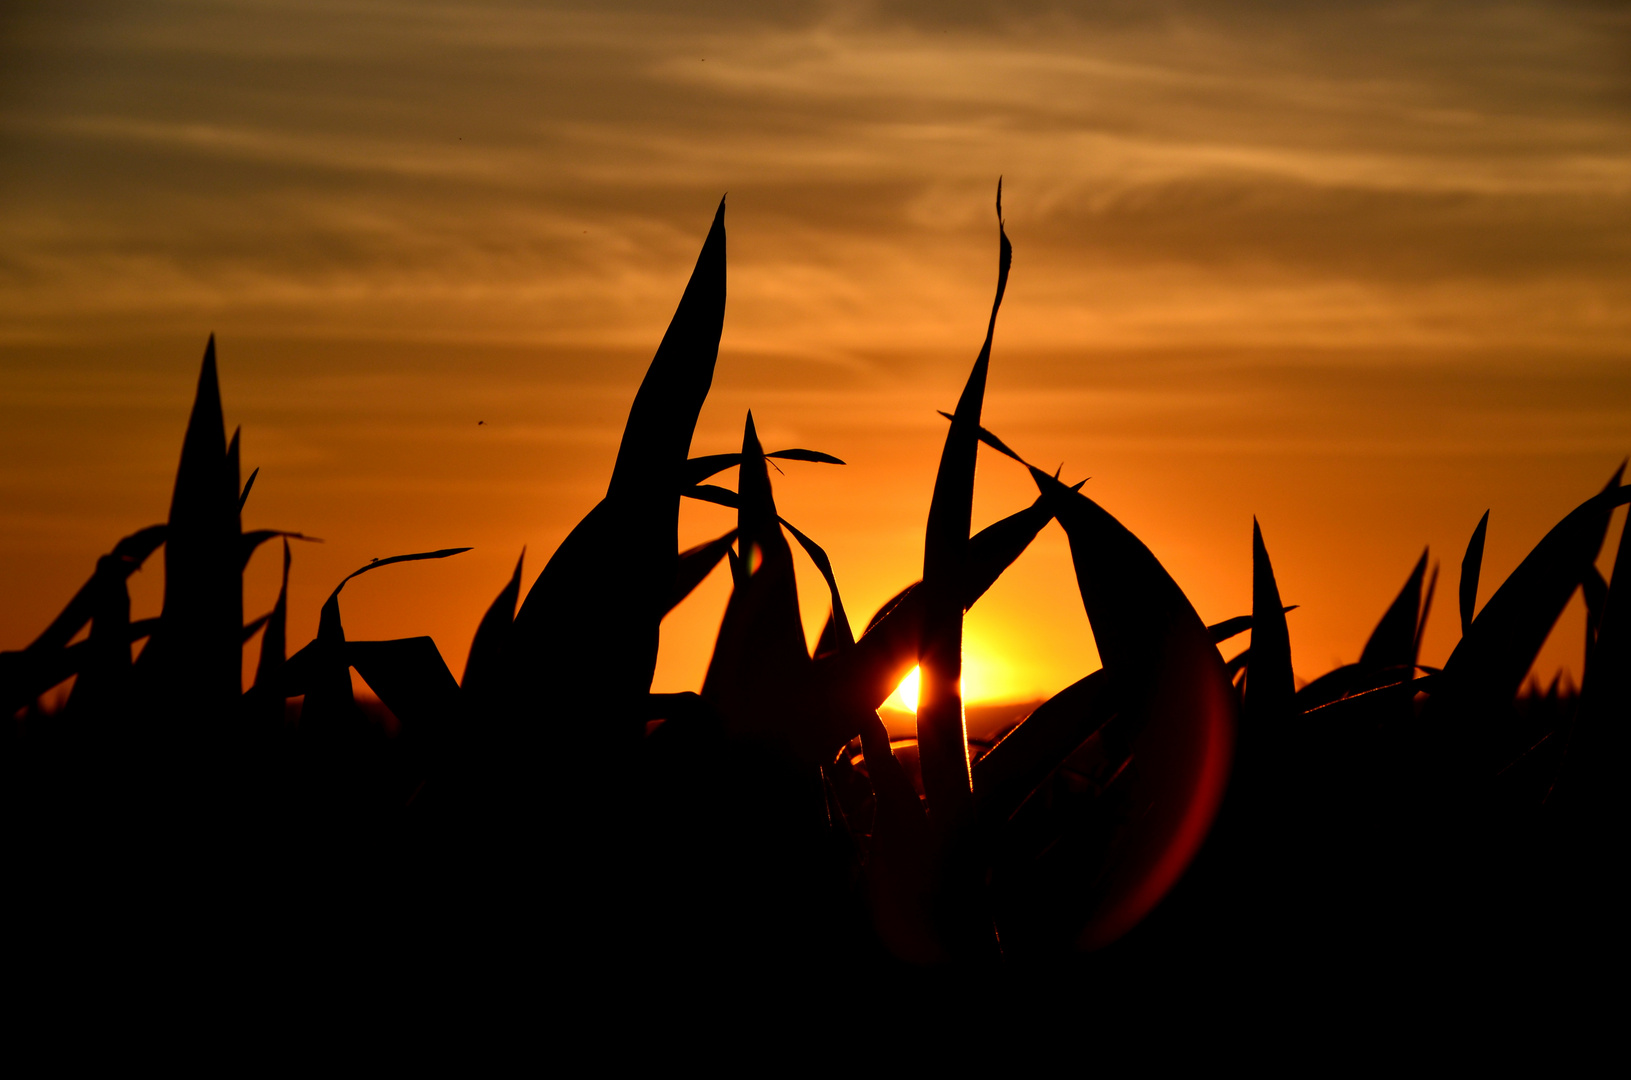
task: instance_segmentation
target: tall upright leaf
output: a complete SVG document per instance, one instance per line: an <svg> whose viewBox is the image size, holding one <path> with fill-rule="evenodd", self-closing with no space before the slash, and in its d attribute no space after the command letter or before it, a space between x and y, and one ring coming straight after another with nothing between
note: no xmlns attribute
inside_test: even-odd
<svg viewBox="0 0 1631 1080"><path fill-rule="evenodd" d="M983 400L996 321L1008 278L1013 253L1002 223L1000 182L996 199L999 224L999 261L997 286L982 347L966 383L945 440L926 527L922 596L922 627L919 640L920 692L917 722L924 783L931 815L943 829L956 830L972 820L974 807L960 684L963 617L973 490Z"/></svg>
<svg viewBox="0 0 1631 1080"><path fill-rule="evenodd" d="M802 691L809 679L810 659L804 640L791 553L777 514L763 455L750 412L745 425L738 489L737 559L733 563L733 588L704 681L702 696L723 717L728 731L768 742L787 741L799 749L801 757L820 762L822 741L811 728L818 720L807 711L808 698Z"/></svg>
<svg viewBox="0 0 1631 1080"><path fill-rule="evenodd" d="M1243 721L1255 731L1281 724L1290 717L1295 690L1286 619L1274 572L1255 516L1253 522L1253 587L1252 642L1243 707Z"/></svg>
<svg viewBox="0 0 1631 1080"><path fill-rule="evenodd" d="M692 433L713 375L725 307L725 232L722 200L682 298L633 402L606 497L581 521L552 556L529 591L515 620L512 661L520 707L536 720L554 719L555 735L585 742L585 749L596 754L616 743L629 749L643 733L642 707L655 668L659 626L676 575L679 501Z"/></svg>
<svg viewBox="0 0 1631 1080"><path fill-rule="evenodd" d="M1376 627L1362 651L1359 661L1361 668L1378 669L1413 665L1415 661L1417 632L1422 602L1422 589L1429 553L1425 548L1405 584Z"/></svg>
<svg viewBox="0 0 1631 1080"><path fill-rule="evenodd" d="M1470 538L1462 562L1458 596L1462 635L1466 636L1473 622L1483 554L1490 511L1486 510Z"/></svg>
<svg viewBox="0 0 1631 1080"><path fill-rule="evenodd" d="M240 629L243 621L238 507L240 493L236 454L227 452L213 335L207 345L178 468L166 536L164 596L160 628L141 656L144 679L186 725L226 719L235 708L242 689Z"/></svg>

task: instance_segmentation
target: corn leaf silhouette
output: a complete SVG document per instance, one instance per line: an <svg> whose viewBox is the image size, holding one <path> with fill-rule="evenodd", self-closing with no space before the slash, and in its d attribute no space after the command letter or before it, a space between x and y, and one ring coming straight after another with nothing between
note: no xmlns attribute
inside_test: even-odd
<svg viewBox="0 0 1631 1080"><path fill-rule="evenodd" d="M1429 552L1425 549L1397 597L1379 622L1363 649L1358 663L1362 667L1374 670L1413 667L1416 661L1418 632L1423 616L1423 588Z"/></svg>
<svg viewBox="0 0 1631 1080"><path fill-rule="evenodd" d="M1625 719L1631 715L1631 526L1622 528L1608 585L1598 601L1600 613L1582 688L1576 723L1569 737L1564 771L1558 781L1559 805L1574 810L1594 834L1613 837L1626 819L1627 802L1623 780L1624 763L1631 739Z"/></svg>
<svg viewBox="0 0 1631 1080"><path fill-rule="evenodd" d="M120 540L111 553L98 559L96 570L49 626L24 650L0 652L0 704L10 714L81 670L91 651L87 648L68 653L68 642L88 623L93 621L99 608L118 607L121 595L128 622L127 580L164 541L169 526L154 524ZM126 650L131 642L137 639L126 635ZM152 631L148 621L144 634Z"/></svg>
<svg viewBox="0 0 1631 1080"><path fill-rule="evenodd" d="M1034 482L1057 498L1053 512L1068 536L1082 598L1105 668L1106 691L1118 700L1117 714L1071 756L1085 755L1076 774L1102 777L1102 785L1120 784L1123 798L1147 809L1115 830L1100 870L1083 875L1079 858L1094 829L1103 827L1104 815L1091 812L1100 781L1091 783L1087 794L1055 804L1046 827L1012 839L1001 884L1004 940L1049 940L1067 932L1079 948L1096 948L1114 940L1142 918L1175 882L1203 842L1222 795L1234 741L1236 699L1215 646L1186 597L1149 550L1111 515L1079 492L1071 493L1052 477L1032 467ZM1021 854L1044 837L1044 853L1032 858ZM1071 922L1061 923L1061 911L1071 912ZM1254 619L1267 619L1268 611L1254 611ZM1279 612L1277 596L1267 610Z"/></svg>
<svg viewBox="0 0 1631 1080"><path fill-rule="evenodd" d="M242 691L240 628L243 623L236 441L229 452L226 444L213 334L207 344L178 467L166 537L164 595L160 626L141 655L138 666L145 693L169 703L169 714L181 729L232 715Z"/></svg>
<svg viewBox="0 0 1631 1080"><path fill-rule="evenodd" d="M827 657L818 663L821 681L831 698L870 711L883 703L918 661L923 599L918 583L912 583L883 604L872 617L854 649ZM1030 506L993 524L970 538L965 583L965 609L970 608L1025 549L1052 516L1046 499L1040 498Z"/></svg>
<svg viewBox="0 0 1631 1080"><path fill-rule="evenodd" d="M414 744L417 752L429 755L446 742L448 728L462 718L460 686L453 677L433 640L428 635L404 639L347 642L345 653L347 661L402 724L401 737Z"/></svg>
<svg viewBox="0 0 1631 1080"><path fill-rule="evenodd" d="M259 468L256 467L245 482L239 498L238 508L241 515L251 491L258 476Z"/></svg>
<svg viewBox="0 0 1631 1080"><path fill-rule="evenodd" d="M292 558L288 541L285 537L282 542L282 573L279 594L265 625L253 685L246 695L246 713L251 722L265 728L281 723L287 695L284 691L284 668L287 657L287 599L289 574Z"/></svg>
<svg viewBox="0 0 1631 1080"><path fill-rule="evenodd" d="M726 453L688 459L681 484L686 487L694 486L727 469L738 466L741 460L740 453ZM843 460L822 452L797 448L791 448L764 454L767 458L842 465L846 464Z"/></svg>
<svg viewBox="0 0 1631 1080"><path fill-rule="evenodd" d="M890 952L908 962L926 965L946 960L947 953L935 925L934 902L935 877L934 854L936 846L924 809L907 773L892 752L887 733L875 713L867 715L860 732L867 769L876 800L872 850L865 867L868 907L876 934Z"/></svg>
<svg viewBox="0 0 1631 1080"><path fill-rule="evenodd" d="M461 688L470 705L472 715L489 715L493 710L500 709L509 698L509 691L505 683L509 675L512 628L519 596L525 553L523 548L511 577L489 606L476 630L468 656Z"/></svg>
<svg viewBox="0 0 1631 1080"><path fill-rule="evenodd" d="M1220 644L1240 634L1252 629L1253 620L1251 615L1242 615L1207 626L1208 635L1214 644ZM1287 605L1280 610L1282 615L1297 609L1298 605Z"/></svg>
<svg viewBox="0 0 1631 1080"><path fill-rule="evenodd" d="M1102 668L1054 695L1012 729L973 764L972 775L979 815L989 823L1005 821L1029 798L1066 757L1099 729L1116 711L1106 672Z"/></svg>
<svg viewBox="0 0 1631 1080"><path fill-rule="evenodd" d="M722 716L728 733L769 743L787 743L802 760L818 763L831 757L829 737L809 695L800 692L809 683L810 661L800 617L791 551L782 532L751 412L745 424L738 490L737 556L732 559L733 587L703 684L702 698Z"/></svg>
<svg viewBox="0 0 1631 1080"><path fill-rule="evenodd" d="M1542 539L1484 605L1446 661L1438 688L1428 706L1433 716L1469 718L1491 709L1507 709L1556 621L1602 547L1612 509L1631 500L1631 487L1618 486L1618 472L1610 486L1573 510Z"/></svg>
<svg viewBox="0 0 1631 1080"><path fill-rule="evenodd" d="M247 566L255 551L268 540L279 537L320 543L321 539L306 536L302 533L278 530L261 529L242 533L239 539L240 572Z"/></svg>
<svg viewBox="0 0 1631 1080"><path fill-rule="evenodd" d="M943 446L926 528L923 579L917 591L922 597L918 648L921 677L917 718L919 745L930 815L940 827L954 832L972 822L974 805L961 693L962 620L968 571L973 489L982 408L996 321L1011 268L1012 250L1002 222L1000 181L996 203L999 226L998 280L985 338L961 395Z"/></svg>
<svg viewBox="0 0 1631 1080"><path fill-rule="evenodd" d="M644 733L641 713L655 667L659 626L677 574L678 498L683 487L690 441L713 375L725 307L726 282L724 204L722 200L682 298L633 402L606 497L582 520L552 556L527 594L513 625L511 661L523 711L538 720L553 717L591 745L632 747Z"/></svg>
<svg viewBox="0 0 1631 1080"><path fill-rule="evenodd" d="M688 549L679 555L675 582L664 610L665 615L686 598L714 569L730 549L737 535L736 530L732 529L721 536Z"/></svg>
<svg viewBox="0 0 1631 1080"><path fill-rule="evenodd" d="M348 575L336 587L321 608L317 638L288 661L285 693L291 696L304 695L300 717L301 733L318 738L350 738L364 723L354 697L349 673L352 663L340 614L339 599L344 586L355 577L387 566L406 562L445 558L471 550L465 547L393 556L375 560Z"/></svg>
<svg viewBox="0 0 1631 1080"><path fill-rule="evenodd" d="M1459 608L1462 636L1466 636L1474 619L1477 593L1490 511L1486 510L1471 536L1462 561L1459 589Z"/></svg>
<svg viewBox="0 0 1631 1080"><path fill-rule="evenodd" d="M1295 690L1287 624L1272 565L1255 516L1253 522L1253 575L1252 658L1248 667L1242 713L1243 723L1254 726L1283 724L1291 714Z"/></svg>

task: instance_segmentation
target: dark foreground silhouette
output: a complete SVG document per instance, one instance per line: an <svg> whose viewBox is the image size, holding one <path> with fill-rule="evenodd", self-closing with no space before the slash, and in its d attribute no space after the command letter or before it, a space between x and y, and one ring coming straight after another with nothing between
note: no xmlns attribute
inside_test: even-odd
<svg viewBox="0 0 1631 1080"><path fill-rule="evenodd" d="M1062 987L1105 1000L1196 985L1235 1005L1245 982L1362 996L1369 985L1437 978L1516 985L1605 963L1625 848L1624 739L1631 712L1631 529L1624 532L1610 581L1594 568L1614 509L1631 499L1619 475L1560 522L1474 615L1486 514L1460 566L1461 641L1442 670L1420 666L1417 653L1438 577L1425 552L1355 662L1295 689L1283 606L1262 534L1253 526L1253 612L1208 628L1152 553L1100 505L1024 460L979 423L992 339L1012 254L1001 229L998 285L987 336L950 421L926 529L923 577L886 603L855 638L826 553L776 511L766 460L843 464L811 449L763 450L749 415L740 453L689 458L691 436L712 378L725 306L724 204L635 400L606 495L560 546L523 597L521 563L480 622L460 685L429 638L349 641L341 619L342 580L323 607L316 639L289 656L285 628L292 534L240 527L255 476L241 490L237 436L225 438L212 338L186 433L168 520L120 540L57 620L26 650L0 655L0 694L13 723L4 766L19 955L49 974L208 969L219 979L371 987L421 1001L566 980L639 999L732 971L921 993L982 984ZM1104 664L971 755L959 695L962 616L1050 521L1068 533L1078 585ZM660 620L723 560L734 584L701 694L651 695ZM1588 601L1588 651L1582 688L1520 689L1537 653L1576 588ZM1030 470L1038 499L971 537L973 465L981 441ZM281 545L285 586L273 611L244 623L242 568L271 539ZM812 558L830 588L831 616L812 657L799 622L793 558ZM923 670L917 741L892 748L875 710L915 664ZM680 553L676 517L684 496L736 508L736 529ZM125 579L163 547L163 614L132 623ZM379 559L355 573L459 554L458 548ZM260 634L254 685L241 687L242 647ZM73 677L66 703L47 711L40 696ZM1250 629L1252 645L1226 661L1219 646ZM353 699L353 668L383 704ZM735 491L708 481L735 468Z"/></svg>

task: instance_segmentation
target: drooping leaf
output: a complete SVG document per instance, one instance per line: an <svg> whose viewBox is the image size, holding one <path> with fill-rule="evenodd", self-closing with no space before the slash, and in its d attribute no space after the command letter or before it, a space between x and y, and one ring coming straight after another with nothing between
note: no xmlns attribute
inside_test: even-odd
<svg viewBox="0 0 1631 1080"><path fill-rule="evenodd" d="M320 538L306 536L298 532L262 529L242 533L239 538L240 570L246 568L254 552L268 540L279 537L317 543L322 543Z"/></svg>
<svg viewBox="0 0 1631 1080"><path fill-rule="evenodd" d="M64 647L92 617L98 580L95 572L58 616L27 648L42 653ZM120 540L110 555L122 564L126 577L140 568L145 561L165 540L169 526L160 524L147 527ZM102 573L102 565L99 559L97 573Z"/></svg>
<svg viewBox="0 0 1631 1080"><path fill-rule="evenodd" d="M0 706L9 715L80 670L89 654L86 648L67 656L68 643L97 613L99 606L117 602L117 595L109 600L105 591L113 587L128 598L125 582L164 541L169 526L155 524L120 540L111 553L98 560L96 571L51 624L24 650L0 653ZM143 620L140 633L127 638L126 644L150 633L155 620Z"/></svg>
<svg viewBox="0 0 1631 1080"><path fill-rule="evenodd" d="M1207 626L1208 634L1214 644L1220 644L1252 628L1252 615L1242 615ZM1298 605L1289 605L1282 608L1282 615L1297 609Z"/></svg>
<svg viewBox="0 0 1631 1080"><path fill-rule="evenodd" d="M809 556L828 585L831 605L831 620L840 647L847 647L855 642L829 557L824 549L784 519L778 518L783 527L787 529Z"/></svg>
<svg viewBox="0 0 1631 1080"><path fill-rule="evenodd" d="M127 563L115 554L98 559L97 587L89 637L85 643L85 657L76 667L78 676L67 705L68 712L76 717L101 719L118 708L126 691L131 667L131 647L130 600L126 583L130 570Z"/></svg>
<svg viewBox="0 0 1631 1080"><path fill-rule="evenodd" d="M1422 589L1428 558L1428 552L1425 548L1402 589L1379 622L1361 653L1359 664L1370 669L1413 665L1416 657L1416 637L1421 609Z"/></svg>
<svg viewBox="0 0 1631 1080"><path fill-rule="evenodd" d="M730 468L737 467L742 459L740 453L724 453L704 456L687 460L682 478L682 488L690 488L700 485L713 476Z"/></svg>
<svg viewBox="0 0 1631 1080"><path fill-rule="evenodd" d="M351 662L339 608L339 598L344 586L355 577L386 566L408 562L444 558L465 552L471 548L453 548L394 556L374 560L343 578L321 608L317 638L288 661L284 690L290 695L304 692L300 722L303 731L323 738L342 736L360 725L361 717L354 698L350 677Z"/></svg>
<svg viewBox="0 0 1631 1080"><path fill-rule="evenodd" d="M737 535L736 530L732 529L719 537L695 546L680 554L675 583L667 605L664 611L665 615L686 598L715 568L729 550Z"/></svg>
<svg viewBox="0 0 1631 1080"><path fill-rule="evenodd" d="M1271 563L1255 516L1253 522L1253 623L1252 660L1248 671L1242 712L1244 722L1250 726L1268 726L1281 724L1290 717L1295 689L1290 652L1289 635L1283 607ZM1415 613L1413 607L1410 614L1413 626Z"/></svg>
<svg viewBox="0 0 1631 1080"><path fill-rule="evenodd" d="M741 460L740 453L727 453L694 458L687 461L683 479L683 487L690 487L700 484L719 472L738 466ZM764 454L767 458L842 465L847 463L837 457L817 451L797 448L791 448Z"/></svg>
<svg viewBox="0 0 1631 1080"><path fill-rule="evenodd" d="M715 485L700 484L685 489L683 495L701 501L711 502L732 509L738 509L740 505L737 493Z"/></svg>
<svg viewBox="0 0 1631 1080"><path fill-rule="evenodd" d="M1074 916L1071 932L1078 947L1095 948L1115 939L1142 918L1174 884L1204 840L1222 796L1234 741L1236 698L1216 648L1193 607L1148 548L1106 511L1080 493L1067 494L1057 480L1032 468L1038 487L1056 495L1055 517L1067 532L1082 598L1104 665L1109 691L1120 700L1115 736L1099 739L1105 778L1129 775L1121 784L1128 806L1144 807L1133 821L1119 827L1107 862L1094 874L1069 879L1080 892L1047 903L1067 903ZM1277 599L1253 616L1264 625L1282 607ZM1010 897L1005 909L1012 916L1026 907ZM1027 896L1024 875L1010 883L1018 894ZM1124 752L1130 765L1117 764Z"/></svg>

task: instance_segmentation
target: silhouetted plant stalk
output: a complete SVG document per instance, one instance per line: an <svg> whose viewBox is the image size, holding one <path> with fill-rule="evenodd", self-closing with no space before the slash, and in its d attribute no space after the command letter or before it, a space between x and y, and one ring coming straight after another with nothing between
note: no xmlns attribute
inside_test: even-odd
<svg viewBox="0 0 1631 1080"><path fill-rule="evenodd" d="M341 580L322 607L316 640L286 655L290 532L240 528L255 475L239 490L239 435L225 439L213 337L206 350L167 521L121 539L55 621L25 650L0 654L0 695L14 722L7 782L36 867L79 849L83 874L139 872L151 897L171 897L222 875L262 881L273 866L291 895L316 887L368 899L387 924L453 951L500 952L520 938L567 955L681 963L714 957L873 956L878 947L909 963L982 965L1099 949L1129 934L1188 875L1190 923L1261 941L1327 920L1359 947L1414 925L1389 899L1432 882L1462 918L1478 901L1440 868L1508 864L1511 837L1541 831L1552 854L1623 841L1626 719L1631 715L1631 529L1624 532L1609 580L1594 567L1614 509L1631 499L1620 475L1562 520L1475 614L1487 512L1460 565L1461 640L1441 671L1418 664L1439 570L1424 551L1356 661L1295 687L1286 614L1261 527L1252 522L1252 612L1208 627L1145 544L1082 491L1032 466L980 423L998 316L1012 261L998 186L998 282L984 341L949 422L925 532L923 578L889 599L855 638L827 552L778 514L767 460L844 464L819 450L763 450L750 413L739 453L688 457L696 421L711 384L725 311L724 203L632 407L607 492L522 592L522 560L479 622L460 685L429 637L353 642L340 617L346 580L400 562L457 556L461 547L378 559ZM1063 527L1103 667L1052 697L972 758L960 692L963 616L1051 520ZM651 694L660 621L724 560L733 586L700 694ZM1539 650L1577 587L1588 600L1588 649L1581 692L1520 690ZM1039 495L1031 505L971 536L972 483L981 442L1029 470ZM255 549L281 537L283 581L273 610L245 624L241 573ZM829 590L830 615L813 654L805 645L789 538L816 564ZM893 747L876 711L914 664L922 670L917 739ZM676 550L681 497L735 508L735 528L685 552ZM133 624L126 581L162 544L166 571L162 614ZM355 670L399 725L389 735L352 694ZM295 919L309 943L340 941L342 925L312 914ZM242 646L261 634L253 687L241 689ZM50 713L36 699L73 677L66 707ZM1250 629L1252 644L1226 662L1218 646ZM707 481L735 468L735 490ZM233 922L219 911L176 918Z"/></svg>

